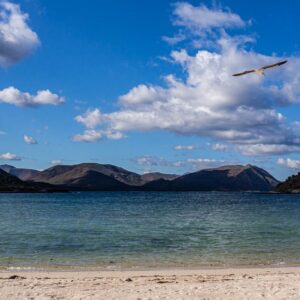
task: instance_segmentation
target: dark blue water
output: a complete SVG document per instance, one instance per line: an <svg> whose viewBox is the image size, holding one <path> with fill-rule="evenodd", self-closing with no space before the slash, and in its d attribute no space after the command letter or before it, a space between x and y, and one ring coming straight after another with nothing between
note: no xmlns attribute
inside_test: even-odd
<svg viewBox="0 0 300 300"><path fill-rule="evenodd" d="M271 195L244 193L209 193L193 192L189 193L121 192L119 193L81 193L59 194L0 194L0 268L28 267L33 268L112 268L151 267L190 267L213 266L257 265L300 264L300 195Z"/></svg>

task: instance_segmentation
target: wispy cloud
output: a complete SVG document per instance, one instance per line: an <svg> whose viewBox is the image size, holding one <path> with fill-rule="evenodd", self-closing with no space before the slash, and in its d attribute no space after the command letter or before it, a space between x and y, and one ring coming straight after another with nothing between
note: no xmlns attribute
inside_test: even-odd
<svg viewBox="0 0 300 300"><path fill-rule="evenodd" d="M234 13L229 10L224 10L221 8L217 8L211 9L204 5L194 6L186 2L179 2L174 5L175 7L173 12L174 16L174 25L183 27L193 31L193 34L202 34L207 31L210 32L214 29L239 28L246 26L247 22L244 21L239 15Z"/></svg>
<svg viewBox="0 0 300 300"><path fill-rule="evenodd" d="M176 147L175 145L175 150L194 150L195 148L195 146L193 145L177 145Z"/></svg>
<svg viewBox="0 0 300 300"><path fill-rule="evenodd" d="M221 166L228 164L228 162L224 160L219 160L207 158L189 158L189 159L178 161L175 162L175 166L178 167L184 167L189 169L193 171L198 170L209 168L213 168Z"/></svg>
<svg viewBox="0 0 300 300"><path fill-rule="evenodd" d="M164 167L173 168L177 169L193 171L208 168L212 168L221 166L232 163L232 162L207 158L190 158L183 160L168 160L164 158L160 157L152 156L144 156L136 158L131 161L133 161L140 166L144 167L145 171L152 171Z"/></svg>
<svg viewBox="0 0 300 300"><path fill-rule="evenodd" d="M228 150L228 146L224 144L223 144L218 143L214 144L211 146L212 150L216 151L220 151L223 152Z"/></svg>
<svg viewBox="0 0 300 300"><path fill-rule="evenodd" d="M186 36L184 34L181 33L177 34L171 37L165 36L164 35L162 39L167 43L171 45L174 45L186 39Z"/></svg>
<svg viewBox="0 0 300 300"><path fill-rule="evenodd" d="M53 164L53 166L62 164L62 160L53 160L49 163L51 163L52 166Z"/></svg>
<svg viewBox="0 0 300 300"><path fill-rule="evenodd" d="M249 156L266 155L279 155L291 153L295 153L300 152L300 145L282 144L256 144L252 145L247 145L239 146L239 150L240 150L242 154Z"/></svg>

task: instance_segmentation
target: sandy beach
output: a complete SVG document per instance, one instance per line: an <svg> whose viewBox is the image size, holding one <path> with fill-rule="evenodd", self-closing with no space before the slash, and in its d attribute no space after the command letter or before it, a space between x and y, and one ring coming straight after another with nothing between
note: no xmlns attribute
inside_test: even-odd
<svg viewBox="0 0 300 300"><path fill-rule="evenodd" d="M0 299L81 299L202 299L274 299L300 299L300 267L288 267L284 268L213 269L201 270L162 270L128 271L74 271L70 272L60 271L47 271L10 272L4 271L0 273Z"/></svg>

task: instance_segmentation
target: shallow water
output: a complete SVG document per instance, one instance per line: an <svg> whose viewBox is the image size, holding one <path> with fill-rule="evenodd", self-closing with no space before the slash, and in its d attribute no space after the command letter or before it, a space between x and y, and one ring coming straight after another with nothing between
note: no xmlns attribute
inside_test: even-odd
<svg viewBox="0 0 300 300"><path fill-rule="evenodd" d="M161 193L151 192L103 192L97 193L88 192L84 193L54 194L0 194L0 268L101 268L116 269L120 268L177 267L296 264L300 264L300 195L273 195L249 193L214 193L192 192L188 193L166 192Z"/></svg>

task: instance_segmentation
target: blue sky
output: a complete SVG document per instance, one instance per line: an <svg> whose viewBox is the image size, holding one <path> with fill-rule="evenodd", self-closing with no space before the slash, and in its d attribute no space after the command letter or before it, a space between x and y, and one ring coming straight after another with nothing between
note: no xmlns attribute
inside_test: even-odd
<svg viewBox="0 0 300 300"><path fill-rule="evenodd" d="M265 168L280 179L300 170L299 103L300 82L295 74L300 63L298 35L300 22L297 13L300 3L294 1L263 1L195 1L183 2L165 1L81 1L25 0L10 2L2 2L1 9L5 14L1 21L0 54L1 58L0 111L0 163L8 163L16 166L43 169L54 163L72 164L82 162L112 163L138 172L159 171L174 173L182 173L202 168L234 163L251 163ZM265 78L257 79L255 75L232 82L230 72L275 61L287 57L289 66L276 70L270 70ZM12 16L22 20L21 28L23 35L13 33L16 26L21 25L12 21ZM33 98L37 91L50 91L39 98ZM10 34L9 29L16 40L12 43L4 36Z"/></svg>

